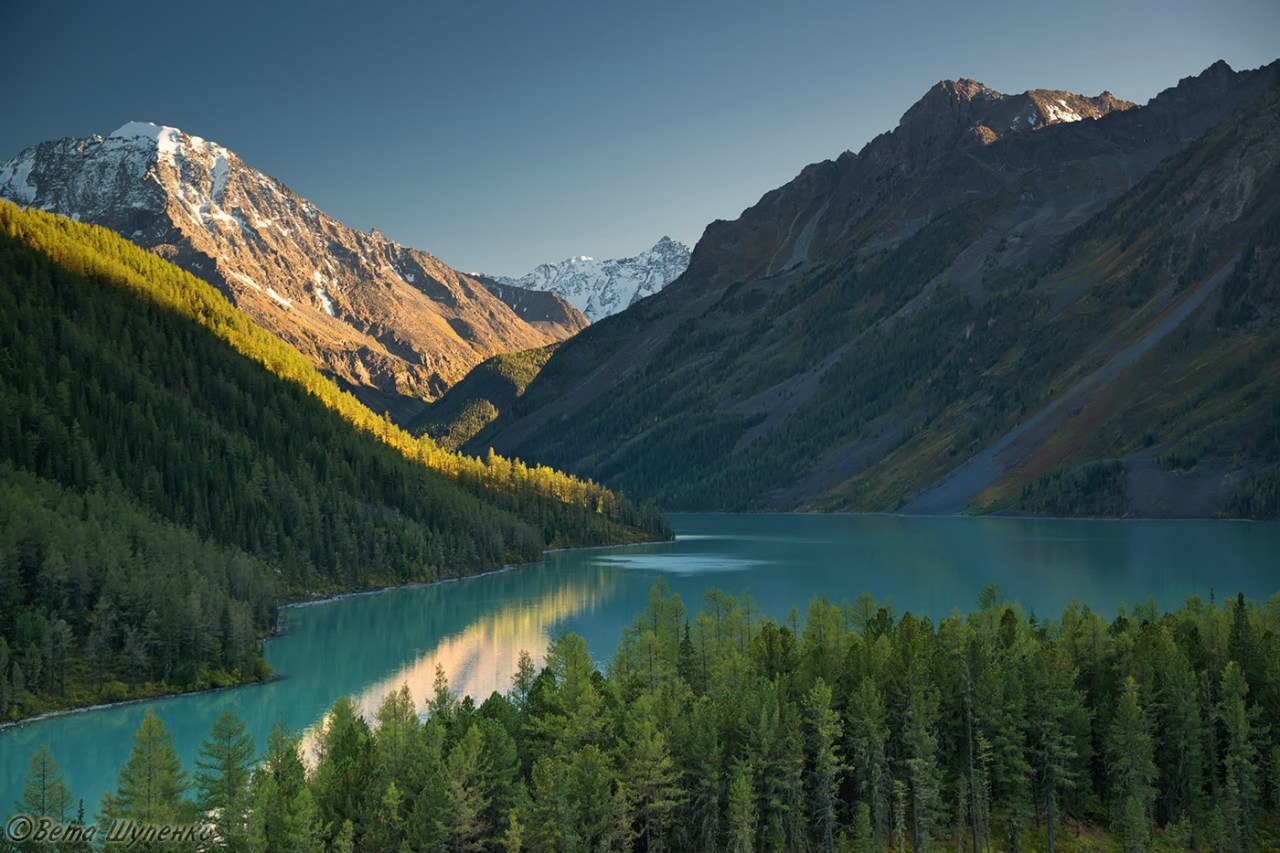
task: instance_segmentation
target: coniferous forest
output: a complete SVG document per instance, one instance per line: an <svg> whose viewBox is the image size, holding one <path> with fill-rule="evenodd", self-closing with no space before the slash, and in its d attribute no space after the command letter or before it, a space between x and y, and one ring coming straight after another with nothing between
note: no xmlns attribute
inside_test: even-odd
<svg viewBox="0 0 1280 853"><path fill-rule="evenodd" d="M0 202L0 691L0 717L22 717L48 709L267 678L259 639L273 627L278 600L452 577L538 559L545 547L612 543L670 536L664 517L588 481L492 455L481 461L442 450L428 439L413 438L361 406L290 348L253 324L212 287L106 230Z"/></svg>
<svg viewBox="0 0 1280 853"><path fill-rule="evenodd" d="M372 721L361 718L348 698L337 701L321 725L315 761L307 766L298 734L277 728L265 744L255 744L231 710L215 723L192 773L181 767L161 721L148 711L116 787L100 804L98 820L195 821L208 814L224 847L235 850L927 850L1264 850L1280 845L1280 731L1274 710L1280 706L1280 597L1260 602L1191 600L1172 613L1144 604L1107 620L1074 603L1055 619L1040 620L986 587L974 612L934 622L862 598L850 605L813 600L798 632L795 613L782 624L761 616L750 600L711 591L695 615L659 583L602 674L581 636L565 634L553 641L541 672L525 654L509 691L477 702L453 694L441 670L423 720L406 688L387 696ZM33 757L20 810L72 821L78 811L48 749Z"/></svg>

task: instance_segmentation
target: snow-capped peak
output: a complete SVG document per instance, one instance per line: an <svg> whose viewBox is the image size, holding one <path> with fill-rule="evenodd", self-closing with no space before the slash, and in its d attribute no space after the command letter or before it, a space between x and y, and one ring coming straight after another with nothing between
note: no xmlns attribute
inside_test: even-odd
<svg viewBox="0 0 1280 853"><path fill-rule="evenodd" d="M520 278L490 276L503 284L534 290L554 292L578 309L593 322L620 311L637 301L657 292L683 273L689 264L690 248L684 244L665 236L648 250L630 258L599 260L584 255L573 257L557 263L544 263Z"/></svg>
<svg viewBox="0 0 1280 853"><path fill-rule="evenodd" d="M180 132L175 128L157 125L150 122L130 121L109 134L107 138L133 138L144 137L154 140L158 139L160 135L170 132Z"/></svg>

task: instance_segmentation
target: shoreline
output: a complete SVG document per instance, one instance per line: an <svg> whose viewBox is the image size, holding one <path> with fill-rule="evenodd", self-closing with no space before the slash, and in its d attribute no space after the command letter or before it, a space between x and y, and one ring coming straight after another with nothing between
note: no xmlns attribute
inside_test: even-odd
<svg viewBox="0 0 1280 853"><path fill-rule="evenodd" d="M399 585L391 585L370 589L324 595L296 600L289 600L279 605L278 610L298 609L351 598L371 596L390 591L419 589L444 584L505 573L521 567L536 564L536 561L531 563L511 564L499 568L464 576L447 578L426 582L415 582ZM280 632L273 632L267 636L268 641L278 636Z"/></svg>
<svg viewBox="0 0 1280 853"><path fill-rule="evenodd" d="M649 542L622 543L615 545L549 549L543 550L544 559L525 563L511 564L479 573L430 581L380 587L375 589L359 590L284 602L277 607L279 611L309 607L350 598L370 596L392 591L417 589L497 575L543 562L546 554L569 551L606 550L633 546L640 544L660 544L675 540L656 540ZM33 716L0 722L0 733L59 717L138 704L261 686L282 680L288 676L273 672L271 677L263 681L251 681L240 684L185 691L179 690L161 694L70 708L49 710ZM277 629L262 639L266 642L285 636L277 624Z"/></svg>
<svg viewBox="0 0 1280 853"><path fill-rule="evenodd" d="M56 709L33 716L11 721L0 722L0 733L13 728L21 728L26 725L64 716L133 705L148 702L157 702L189 696L203 695L267 685L285 679L282 675L275 674L263 681L251 681L240 684L186 691L178 691L145 697L140 697L111 702L64 709Z"/></svg>
<svg viewBox="0 0 1280 853"><path fill-rule="evenodd" d="M418 589L497 575L544 562L547 554L560 553L572 551L591 551L608 550L645 545L674 543L675 537L669 540L651 540L610 545L552 548L543 550L543 559L523 563L509 564L487 571L455 577L449 577L427 582L413 582L405 584L384 586L372 589L351 591L296 600L290 600L279 605L278 610L297 609L350 598L370 596L391 591ZM275 633L268 635L267 639L271 639L279 635Z"/></svg>

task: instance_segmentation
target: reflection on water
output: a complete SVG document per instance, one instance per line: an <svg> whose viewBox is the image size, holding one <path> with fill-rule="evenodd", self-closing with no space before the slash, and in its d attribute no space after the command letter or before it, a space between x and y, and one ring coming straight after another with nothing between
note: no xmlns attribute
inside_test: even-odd
<svg viewBox="0 0 1280 853"><path fill-rule="evenodd" d="M437 665L443 668L453 693L472 696L478 704L494 692L507 691L523 650L528 652L539 669L543 664L553 627L587 609L595 609L617 585L616 577L604 571L591 577L546 577L542 591L522 600L496 603L495 611L478 614L463 630L441 637L434 646L401 665L393 674L372 683L355 697L357 711L371 721L387 695L407 684L420 714L426 712L428 700L433 696ZM305 729L303 743L308 756L313 757L321 720ZM441 588L446 595L452 590Z"/></svg>
<svg viewBox="0 0 1280 853"><path fill-rule="evenodd" d="M686 554L654 555L650 554L609 556L600 559L603 564L621 569L638 569L668 574L689 575L718 572L731 572L742 571L763 565L764 561L759 560L718 556L701 556ZM706 541L712 537L700 537L700 541Z"/></svg>
<svg viewBox="0 0 1280 853"><path fill-rule="evenodd" d="M446 669L452 689L482 698L508 687L522 648L540 665L549 639L559 627L585 611L599 609L614 596L620 574L601 565L570 573L549 572L543 563L466 580L344 598L283 610L284 635L267 643L267 657L280 678L266 685L125 705L51 718L0 731L0 816L11 811L31 756L42 741L51 747L76 797L84 797L87 814L93 814L129 755L131 738L148 706L153 708L173 734L175 746L189 772L214 720L230 706L243 718L260 749L277 722L304 733L304 743L311 748L316 727L338 696L354 696L361 711L372 717L385 694L407 682L421 709L431 695L437 661Z"/></svg>
<svg viewBox="0 0 1280 853"><path fill-rule="evenodd" d="M361 596L286 610L288 635L269 642L267 656L281 678L272 684L70 715L0 731L0 815L9 812L37 744L46 742L65 771L68 783L92 814L130 753L131 737L149 703L164 721L189 772L213 721L228 707L236 709L260 747L275 722L311 732L339 695L355 696L362 713L372 716L385 694L407 683L421 708L431 695L437 662L444 667L453 689L481 701L493 691L507 689L522 648L541 661L548 639L564 629L582 633L598 661L610 657L623 627L643 609L651 586L660 577L694 609L709 588L750 593L764 613L780 620L818 595L853 600L862 592L936 619L971 609L986 582L1000 583L1008 595L1044 616L1056 615L1073 598L1111 618L1119 607L1153 598L1163 607L1176 607L1189 595L1245 595L1262 600L1280 591L1280 525L1231 522L1077 521L982 518L918 518L887 516L747 515L676 515L672 521L680 537L674 543L549 553L545 562L463 581Z"/></svg>

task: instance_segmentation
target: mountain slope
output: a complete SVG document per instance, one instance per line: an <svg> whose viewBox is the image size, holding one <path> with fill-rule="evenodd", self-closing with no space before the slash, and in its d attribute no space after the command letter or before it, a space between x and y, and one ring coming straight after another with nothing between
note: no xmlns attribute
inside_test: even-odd
<svg viewBox="0 0 1280 853"><path fill-rule="evenodd" d="M460 448L503 412L510 409L550 358L556 347L551 345L546 347L496 356L481 363L412 421L405 425L406 430L415 435L426 435L446 449L453 450Z"/></svg>
<svg viewBox="0 0 1280 853"><path fill-rule="evenodd" d="M601 544L667 536L662 519L593 484L492 456L486 463L442 451L429 441L413 439L345 394L289 347L249 321L212 287L105 230L0 202L0 488L0 697L28 714L48 703L78 704L122 691L133 694L243 680L264 674L255 638L271 625L277 593L294 596L456 576L535 558L550 545Z"/></svg>
<svg viewBox="0 0 1280 853"><path fill-rule="evenodd" d="M482 274L472 274L490 293L506 304L527 323L559 341L570 337L588 326L590 321L581 311L555 292L529 289L515 285L503 283Z"/></svg>
<svg viewBox="0 0 1280 853"><path fill-rule="evenodd" d="M689 265L690 250L684 244L665 236L651 248L634 257L604 260L581 256L554 263L544 263L520 278L493 276L484 277L500 284L531 290L555 293L570 303L593 322L623 310L636 302L657 292L679 276Z"/></svg>
<svg viewBox="0 0 1280 853"><path fill-rule="evenodd" d="M1277 65L1238 74L1220 62L1137 109L1104 96L1075 100L1038 91L1006 97L969 81L939 84L905 114L898 128L873 140L860 153L808 167L792 183L767 194L738 220L709 225L685 275L655 297L593 327L562 346L515 406L469 443L556 464L681 508L827 508L938 511L1015 508L1029 482L1000 479L1026 458L1004 455L989 483L976 480L936 507L909 503L950 471L982 453L1112 358L1133 360L1097 386L1108 388L1155 357L1187 328L1212 329L1203 318L1221 310L1233 256L1265 245L1265 227L1243 212L1261 196L1273 163L1267 141L1268 107L1246 107L1276 85ZM1233 509L1233 489L1271 463L1250 451L1233 470L1205 474L1215 488L1162 480L1137 458L1132 463L1138 482L1122 504L1126 513L1199 515ZM1221 123L1219 131L1244 134L1241 150L1205 139L1205 182L1191 183L1156 165ZM1129 223L1149 223L1144 235L1117 225L1121 239L1086 247L1076 242L1118 205L1133 205ZM1223 410L1216 427L1248 445L1254 410ZM1182 186L1188 195L1145 208L1146 177ZM1153 452L1173 441L1176 419L1158 427L1143 416L1140 435L1150 430ZM1232 331L1235 356L1257 357L1266 347L1244 332ZM1083 483L1075 468L1099 456L1062 458L1057 483ZM1198 496L1173 506L1143 498L1166 487ZM1182 324L1171 318L1203 286L1205 303ZM1050 419L1033 443L1055 445L1063 423ZM1101 117L1063 122L1063 104L1079 115L1088 103ZM1025 510L1056 512L1029 489ZM1125 349L1141 338L1154 354ZM1074 417L1075 404L1065 400L1060 411Z"/></svg>
<svg viewBox="0 0 1280 853"><path fill-rule="evenodd" d="M43 143L0 165L0 197L108 227L216 286L245 313L363 396L378 411L413 412L413 401L434 399L475 364L497 353L544 345L574 332L572 325L530 324L472 277L456 272L428 253L396 244L374 230L370 235L348 228L223 147L173 129L133 121L104 138L66 139Z"/></svg>

